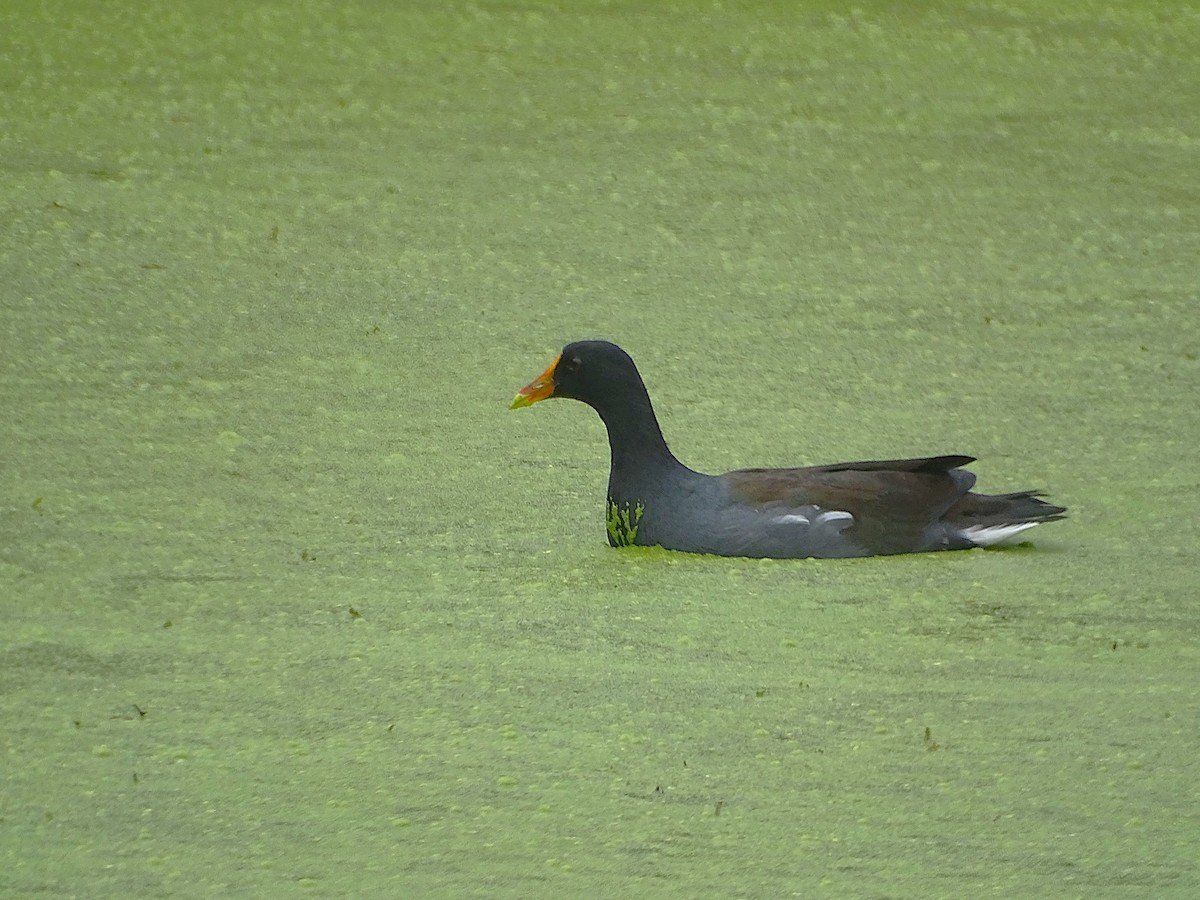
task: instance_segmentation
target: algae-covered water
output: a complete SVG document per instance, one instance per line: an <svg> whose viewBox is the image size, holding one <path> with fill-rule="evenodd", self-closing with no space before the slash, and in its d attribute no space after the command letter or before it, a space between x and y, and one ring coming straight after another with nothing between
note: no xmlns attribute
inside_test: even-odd
<svg viewBox="0 0 1200 900"><path fill-rule="evenodd" d="M1193 3L285 3L57 4L11 0L0 11L0 732L0 895L15 896L1191 897L1200 892L1200 644L1195 557L1200 538L1200 101L1200 17ZM1045 488L1073 517L1034 531L1034 547L850 561L751 561L608 549L603 525L607 451L598 419L566 401L509 413L506 403L569 339L615 339L637 358L677 455L699 470L969 452L984 491Z"/></svg>

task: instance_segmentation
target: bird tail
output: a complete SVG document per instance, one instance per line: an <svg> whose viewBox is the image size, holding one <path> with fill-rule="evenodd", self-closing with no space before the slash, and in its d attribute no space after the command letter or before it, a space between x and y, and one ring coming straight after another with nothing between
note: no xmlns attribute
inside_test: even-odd
<svg viewBox="0 0 1200 900"><path fill-rule="evenodd" d="M1016 543L1020 534L1036 525L1065 518L1066 509L1040 499L1043 495L1040 491L1022 491L1005 494L993 495L967 493L948 510L944 518L966 540L976 547L987 547Z"/></svg>

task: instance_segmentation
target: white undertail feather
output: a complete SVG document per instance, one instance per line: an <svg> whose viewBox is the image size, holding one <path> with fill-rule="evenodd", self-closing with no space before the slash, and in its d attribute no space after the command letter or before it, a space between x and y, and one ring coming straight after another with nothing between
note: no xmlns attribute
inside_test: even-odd
<svg viewBox="0 0 1200 900"><path fill-rule="evenodd" d="M1019 543L1016 536L1040 523L1038 522L1021 522L995 525L973 525L961 529L961 535L980 547L1004 546Z"/></svg>

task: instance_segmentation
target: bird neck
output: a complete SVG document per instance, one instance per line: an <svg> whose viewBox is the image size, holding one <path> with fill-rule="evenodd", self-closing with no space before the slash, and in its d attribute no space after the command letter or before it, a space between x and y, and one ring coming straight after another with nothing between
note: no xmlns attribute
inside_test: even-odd
<svg viewBox="0 0 1200 900"><path fill-rule="evenodd" d="M608 402L595 408L607 428L611 454L611 476L614 481L638 480L643 477L660 478L665 470L683 468L667 446L647 392L640 383L619 395L608 398Z"/></svg>

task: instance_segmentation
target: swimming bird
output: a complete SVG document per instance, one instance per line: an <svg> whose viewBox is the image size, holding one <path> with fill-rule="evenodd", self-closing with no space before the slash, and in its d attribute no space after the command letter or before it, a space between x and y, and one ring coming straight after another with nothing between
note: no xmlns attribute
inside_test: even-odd
<svg viewBox="0 0 1200 900"><path fill-rule="evenodd" d="M961 468L975 459L964 455L839 463L798 468L742 469L715 476L694 471L678 461L666 444L643 381L631 356L608 341L582 341L568 344L543 373L519 391L509 408L521 408L549 398L572 398L593 407L607 428L611 457L606 516L609 543L613 546L638 545L725 556L772 558L840 558L987 547L1008 543L1038 524L1064 518L1065 508L1047 503L1031 490L992 495L971 492L977 476Z"/></svg>

